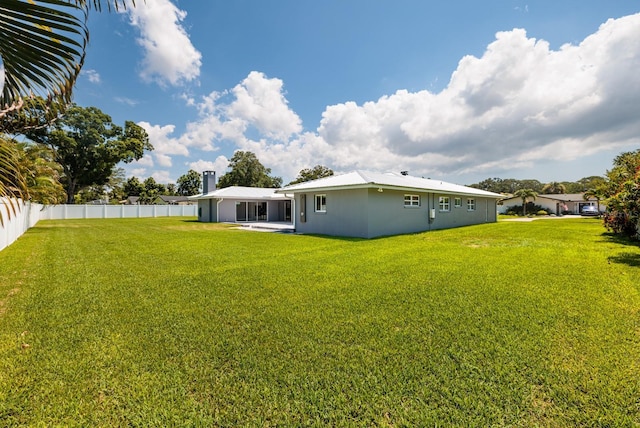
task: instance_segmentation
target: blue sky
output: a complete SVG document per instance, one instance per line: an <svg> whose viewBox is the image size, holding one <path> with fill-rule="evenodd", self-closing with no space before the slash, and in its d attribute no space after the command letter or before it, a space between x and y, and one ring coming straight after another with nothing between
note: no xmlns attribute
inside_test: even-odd
<svg viewBox="0 0 640 428"><path fill-rule="evenodd" d="M344 0L279 0L275 1L241 0L228 2L148 0L122 13L92 13L89 20L91 38L84 70L75 90L75 102L83 106L97 106L119 123L131 119L147 129L155 150L140 161L125 166L127 174L171 183L190 169L224 172L235 149L254 151L263 164L287 183L303 168L321 164L343 173L359 168L379 172L408 170L413 174L467 185L491 177L563 181L604 174L619 152L640 148L640 112L636 109L640 93L640 1L456 1L452 2Z"/></svg>

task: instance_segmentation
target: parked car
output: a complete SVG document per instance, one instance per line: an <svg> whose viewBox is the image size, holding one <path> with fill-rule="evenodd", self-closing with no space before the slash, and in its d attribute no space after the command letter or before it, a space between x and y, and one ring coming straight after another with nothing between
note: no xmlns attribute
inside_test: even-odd
<svg viewBox="0 0 640 428"><path fill-rule="evenodd" d="M582 207L581 214L583 216L598 216L601 214L600 213L597 207L593 205L586 205Z"/></svg>

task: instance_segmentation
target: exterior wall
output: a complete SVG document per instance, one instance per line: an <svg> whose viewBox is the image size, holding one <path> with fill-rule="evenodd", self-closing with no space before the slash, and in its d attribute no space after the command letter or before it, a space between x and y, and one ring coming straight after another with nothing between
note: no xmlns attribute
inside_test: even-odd
<svg viewBox="0 0 640 428"><path fill-rule="evenodd" d="M214 200L210 199L199 199L198 202L198 221L203 222L216 222L216 205Z"/></svg>
<svg viewBox="0 0 640 428"><path fill-rule="evenodd" d="M368 189L368 211L369 215L368 236L370 238L380 236L419 232L431 229L432 223L429 218L429 210L432 199L428 193L414 192L408 192L385 190L381 193L375 189ZM420 205L416 207L404 207L404 194L420 195Z"/></svg>
<svg viewBox="0 0 640 428"><path fill-rule="evenodd" d="M236 222L236 202L240 202L235 200L222 200L219 204L217 199L212 199L212 204L218 207L218 222ZM212 221L216 221L215 217Z"/></svg>
<svg viewBox="0 0 640 428"><path fill-rule="evenodd" d="M368 230L368 212L367 207L368 189L358 189L356 190L344 190L310 193L306 193L306 206L302 206L301 201L302 194L297 194L295 202L296 232L341 236L359 237L366 238L370 237ZM315 194L326 194L326 212L322 213L315 212ZM306 221L301 221L300 212L305 212Z"/></svg>
<svg viewBox="0 0 640 428"><path fill-rule="evenodd" d="M477 203L474 211L467 210L467 197L461 197L462 203L460 207L454 207L454 195L444 195L450 197L450 211L440 212L438 208L438 198L440 194L386 190L380 192L376 189L358 189L356 190L332 191L313 193L306 193L306 207L301 207L301 194L296 195L296 232L367 238L408 233L413 233L497 221L496 200L487 198L473 198ZM315 194L326 194L326 213L315 213ZM420 205L416 207L404 207L404 194L420 195ZM306 212L306 222L301 221L300 212ZM430 219L430 211L435 207L435 218Z"/></svg>
<svg viewBox="0 0 640 428"><path fill-rule="evenodd" d="M461 204L458 208L455 205L455 195L440 194L431 194L432 198L432 207L435 208L435 218L432 224L432 229L441 229L493 222L497 221L496 200L488 198L460 196ZM439 211L439 196L449 196L450 205L448 211ZM475 210L468 210L467 199L475 199Z"/></svg>

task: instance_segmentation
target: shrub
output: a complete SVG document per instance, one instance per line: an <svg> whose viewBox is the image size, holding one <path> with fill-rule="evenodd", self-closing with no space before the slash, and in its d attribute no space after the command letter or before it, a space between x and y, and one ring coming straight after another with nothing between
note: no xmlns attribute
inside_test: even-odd
<svg viewBox="0 0 640 428"><path fill-rule="evenodd" d="M526 214L529 215L545 209L542 206L534 204L533 202L527 202L526 209ZM510 213L512 215L519 215L519 216L523 215L522 209L522 205L515 205L507 208L507 213Z"/></svg>
<svg viewBox="0 0 640 428"><path fill-rule="evenodd" d="M536 215L541 216L546 216L548 215L547 211L543 210L538 210L540 211L537 211Z"/></svg>

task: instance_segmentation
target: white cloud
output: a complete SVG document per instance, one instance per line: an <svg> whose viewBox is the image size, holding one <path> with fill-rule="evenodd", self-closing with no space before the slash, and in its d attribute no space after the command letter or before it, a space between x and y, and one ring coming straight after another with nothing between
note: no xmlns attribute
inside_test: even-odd
<svg viewBox="0 0 640 428"><path fill-rule="evenodd" d="M162 85L170 84L175 86L198 78L201 64L201 54L192 44L186 31L181 23L186 17L187 13L179 9L169 0L146 0L146 2L141 2L134 7L127 8L131 24L139 29L141 36L137 40L144 50L144 56L142 63L141 77L147 81L154 81Z"/></svg>
<svg viewBox="0 0 640 428"><path fill-rule="evenodd" d="M285 141L293 134L301 132L302 128L301 119L289 107L283 93L283 84L282 80L275 78L268 79L263 73L252 71L242 83L233 88L232 92L235 96L235 100L227 107L226 112L229 117L241 119L254 126L264 135L273 139Z"/></svg>
<svg viewBox="0 0 640 428"><path fill-rule="evenodd" d="M640 14L605 22L598 31L577 45L569 44L553 51L546 41L529 38L521 28L498 33L481 57L467 56L461 59L448 84L441 92L403 90L360 105L349 102L326 107L316 132L303 132L301 120L288 104L281 80L254 71L230 91L214 92L200 99L185 97L186 104L196 107L201 118L188 124L182 136L172 138L173 126L150 128L154 133L153 143L164 154L185 154L190 147L214 152L229 144L236 149L253 151L265 166L272 168L274 174L293 178L300 169L318 164L326 165L339 172L357 168L384 171L410 170L412 174L435 177L469 173L481 173L496 176L502 172L557 161L571 160L640 143L640 122L637 115L637 101L640 97L640 79L636 76L640 65ZM214 170L221 171L216 159Z"/></svg>
<svg viewBox="0 0 640 428"><path fill-rule="evenodd" d="M134 166L138 165L148 167L153 167L154 163L151 155L147 153L145 153L141 159L135 160L130 164Z"/></svg>
<svg viewBox="0 0 640 428"><path fill-rule="evenodd" d="M214 162L210 161L200 160L193 162L188 163L189 169L193 169L197 172L201 173L205 171L215 171L218 177L226 172L229 162L229 161L226 157L221 155L216 158Z"/></svg>
<svg viewBox="0 0 640 428"><path fill-rule="evenodd" d="M98 84L101 83L101 78L99 74L96 70L90 69L83 69L81 73L86 76L90 83Z"/></svg>
<svg viewBox="0 0 640 428"><path fill-rule="evenodd" d="M124 104L133 107L140 103L139 102L135 100L125 97L115 97L114 100L119 103Z"/></svg>
<svg viewBox="0 0 640 428"><path fill-rule="evenodd" d="M130 175L128 176L139 177L145 177L147 172L147 169L145 168L135 168L130 170Z"/></svg>
<svg viewBox="0 0 640 428"><path fill-rule="evenodd" d="M247 140L246 134L254 130L270 141L286 142L302 130L301 118L289 108L283 92L283 82L279 79L265 77L264 73L252 72L244 80L230 91L219 92L214 91L197 101L187 95L183 96L186 105L197 108L200 118L196 121L187 123L185 132L178 138L168 140L173 147L194 148L206 151L217 151L219 142L229 142L239 147L243 147ZM154 134L151 143L156 146L156 141L167 141L167 135L174 131L173 124L163 127L154 132L147 129L147 125L143 125L150 135ZM163 153L170 154L162 148Z"/></svg>
<svg viewBox="0 0 640 428"><path fill-rule="evenodd" d="M167 184L172 182L170 175L170 172L165 170L156 170L151 176L156 182L160 183Z"/></svg>
<svg viewBox="0 0 640 428"><path fill-rule="evenodd" d="M143 121L138 123L147 133L149 137L149 141L154 148L154 149L151 153L156 160L158 164L164 167L168 167L172 166L172 159L170 155L176 155L189 156L189 151L185 144L181 142L177 139L169 136L175 131L175 125L169 125L162 126L156 125L152 125L147 122Z"/></svg>
<svg viewBox="0 0 640 428"><path fill-rule="evenodd" d="M461 60L447 87L441 93L400 91L361 106L350 103L329 106L323 114L318 133L332 148L332 164L361 168L371 165L377 169L406 169L427 174L457 173L508 168L527 159L574 159L585 155L638 141L640 126L633 105L640 95L640 80L635 75L640 65L640 14L604 23L599 30L578 45L566 45L556 51L550 50L547 42L528 38L523 29L498 33L481 58L467 56Z"/></svg>

